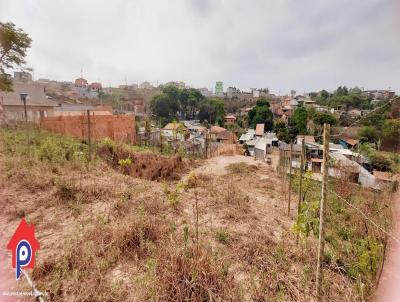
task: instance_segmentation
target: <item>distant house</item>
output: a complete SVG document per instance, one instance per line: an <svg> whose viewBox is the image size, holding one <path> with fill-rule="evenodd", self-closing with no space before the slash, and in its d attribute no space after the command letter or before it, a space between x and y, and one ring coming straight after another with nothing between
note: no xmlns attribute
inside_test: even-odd
<svg viewBox="0 0 400 302"><path fill-rule="evenodd" d="M257 140L257 141L254 147L254 155L257 160L259 160L263 161L266 159L266 155L271 153L273 147L278 147L279 145L279 141L275 134L276 133L266 133L264 136Z"/></svg>
<svg viewBox="0 0 400 302"><path fill-rule="evenodd" d="M173 139L183 141L187 135L187 127L182 123L168 123L165 127L161 129L163 136L168 139Z"/></svg>
<svg viewBox="0 0 400 302"><path fill-rule="evenodd" d="M313 143L315 143L315 139L314 136L308 135L297 135L296 139L296 143L300 145L301 145L303 140L305 141L305 144L310 143L308 144Z"/></svg>
<svg viewBox="0 0 400 302"><path fill-rule="evenodd" d="M225 115L224 121L226 125L228 125L235 124L236 120L236 117L232 115L227 115L226 117Z"/></svg>
<svg viewBox="0 0 400 302"><path fill-rule="evenodd" d="M309 158L318 158L322 157L322 152L321 145L315 142L315 140L314 136L308 135L298 135L295 140L297 145L302 145L302 143L303 139L305 144L306 150L306 156Z"/></svg>
<svg viewBox="0 0 400 302"><path fill-rule="evenodd" d="M133 105L134 112L137 114L139 114L137 113L141 114L145 112L144 106L144 103L143 99L136 99L132 101Z"/></svg>
<svg viewBox="0 0 400 302"><path fill-rule="evenodd" d="M257 123L255 132L256 136L263 136L264 132L265 126L264 124L258 124Z"/></svg>
<svg viewBox="0 0 400 302"><path fill-rule="evenodd" d="M255 130L253 129L248 129L246 133L242 134L239 139L240 144L243 144L247 143L247 142L255 137Z"/></svg>
<svg viewBox="0 0 400 302"><path fill-rule="evenodd" d="M349 159L344 155L338 152L330 152L329 155L330 157L331 167L328 168L328 175L337 178L341 178L354 183L358 183L359 179L360 171L361 168L359 164L354 161Z"/></svg>
<svg viewBox="0 0 400 302"><path fill-rule="evenodd" d="M145 81L146 82L141 83L139 87L141 88L139 89L150 89L154 88L149 82Z"/></svg>
<svg viewBox="0 0 400 302"><path fill-rule="evenodd" d="M211 91L207 88L200 88L198 89L200 92L204 97L208 97L212 96L212 91Z"/></svg>
<svg viewBox="0 0 400 302"><path fill-rule="evenodd" d="M32 74L27 72L14 72L14 81L23 82L31 82L33 81Z"/></svg>
<svg viewBox="0 0 400 302"><path fill-rule="evenodd" d="M0 107L2 107L3 115L2 119L6 122L16 122L25 120L24 105L20 97L20 93L26 93L28 98L26 103L27 115L27 120L38 124L40 117L52 116L54 112L54 108L59 105L46 97L44 86L33 82L29 83L19 82L13 82L13 92L4 92L0 91Z"/></svg>
<svg viewBox="0 0 400 302"><path fill-rule="evenodd" d="M211 139L215 140L217 135L222 132L226 131L228 130L222 127L216 126L215 125L211 127L210 130Z"/></svg>
<svg viewBox="0 0 400 302"><path fill-rule="evenodd" d="M348 113L350 116L355 118L356 117L361 117L362 115L362 111L357 109L353 109L349 111L348 112Z"/></svg>
<svg viewBox="0 0 400 302"><path fill-rule="evenodd" d="M98 82L94 82L89 85L89 88L91 91L95 91L100 92L102 89L102 84Z"/></svg>
<svg viewBox="0 0 400 302"><path fill-rule="evenodd" d="M353 139L345 137L339 139L339 144L343 146L344 148L349 149L355 149L360 141Z"/></svg>
<svg viewBox="0 0 400 302"><path fill-rule="evenodd" d="M235 144L237 141L237 136L233 133L227 130L222 132L221 132L216 135L216 141L221 143L228 144Z"/></svg>
<svg viewBox="0 0 400 302"><path fill-rule="evenodd" d="M316 101L313 100L309 98L306 98L304 101L304 106L307 107L312 107L316 105Z"/></svg>
<svg viewBox="0 0 400 302"><path fill-rule="evenodd" d="M323 159L321 158L311 158L309 166L309 170L310 170L314 173L321 173L322 171L322 167Z"/></svg>
<svg viewBox="0 0 400 302"><path fill-rule="evenodd" d="M290 144L287 144L283 142L279 142L279 150L284 153L286 153L286 156L289 157L290 153ZM301 153L301 146L297 145L298 144L293 144L292 149L292 157L300 157Z"/></svg>
<svg viewBox="0 0 400 302"><path fill-rule="evenodd" d="M258 141L254 138L246 142L247 148L250 156L254 156L255 155L254 151L255 153L255 146L257 142Z"/></svg>
<svg viewBox="0 0 400 302"><path fill-rule="evenodd" d="M88 85L88 83L86 79L82 78L79 78L75 80L75 87L86 88Z"/></svg>
<svg viewBox="0 0 400 302"><path fill-rule="evenodd" d="M222 127L216 126L212 126L210 129L210 133L211 139L221 143L228 144L233 144L237 142L237 136L233 133Z"/></svg>

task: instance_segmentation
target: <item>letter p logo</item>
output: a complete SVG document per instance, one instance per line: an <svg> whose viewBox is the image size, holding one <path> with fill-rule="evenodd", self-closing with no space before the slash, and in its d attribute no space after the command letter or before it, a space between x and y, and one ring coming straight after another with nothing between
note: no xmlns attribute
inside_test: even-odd
<svg viewBox="0 0 400 302"><path fill-rule="evenodd" d="M31 260L32 256L32 250L31 246L28 241L24 240L21 240L16 247L16 279L18 280L20 277L21 273L21 269L29 264Z"/></svg>

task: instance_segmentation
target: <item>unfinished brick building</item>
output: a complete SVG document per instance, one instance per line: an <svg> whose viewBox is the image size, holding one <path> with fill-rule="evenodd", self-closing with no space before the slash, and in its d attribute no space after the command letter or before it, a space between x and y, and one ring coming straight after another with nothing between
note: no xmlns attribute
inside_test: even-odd
<svg viewBox="0 0 400 302"><path fill-rule="evenodd" d="M113 115L102 115L94 114L94 112L90 112L90 118L85 114L73 116L65 116L45 117L40 119L40 126L51 131L75 137L84 139L88 138L89 128L90 130L91 138L96 139L109 138L116 141L128 142L133 144L136 142L135 117L125 115L121 116Z"/></svg>

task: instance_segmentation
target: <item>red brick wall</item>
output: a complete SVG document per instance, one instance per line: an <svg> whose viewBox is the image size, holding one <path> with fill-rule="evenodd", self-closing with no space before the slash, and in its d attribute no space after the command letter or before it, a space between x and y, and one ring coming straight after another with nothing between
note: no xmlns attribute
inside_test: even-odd
<svg viewBox="0 0 400 302"><path fill-rule="evenodd" d="M116 141L120 141L136 143L135 117L133 116L96 115L91 115L90 119L91 129L91 134L93 139L100 139L108 137ZM88 138L88 119L86 114L81 116L68 116L46 117L40 119L40 126L51 131L79 138Z"/></svg>

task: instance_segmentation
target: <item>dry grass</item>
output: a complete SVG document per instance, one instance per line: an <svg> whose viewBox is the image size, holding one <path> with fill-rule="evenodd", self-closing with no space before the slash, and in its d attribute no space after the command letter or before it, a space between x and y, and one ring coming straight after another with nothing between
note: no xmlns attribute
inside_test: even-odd
<svg viewBox="0 0 400 302"><path fill-rule="evenodd" d="M123 173L126 166L118 165L118 159L94 162L90 167L46 162L34 160L28 165L21 164L19 156L0 155L0 161L8 173L0 173L3 199L10 207L6 213L11 229L23 215L35 224L41 249L37 255L37 265L32 275L40 290L49 292L49 301L308 301L314 299L316 240L311 236L304 245L296 244L296 236L292 231L294 220L286 216L286 204L280 193L279 179L267 167L242 164L228 165L228 174L220 175L190 173L184 182L174 182L175 172L161 173L159 169L137 174L129 169ZM356 253L347 256L341 244L349 226L355 227L354 236L365 236L365 225L360 217L333 201L328 209L328 234L324 289L326 301L361 301L358 285L343 263L356 264ZM376 219L384 219L389 211L386 203L375 201L388 200L386 196L352 188L348 196L351 201ZM179 187L179 201L177 207L171 204L165 194L165 185L170 192ZM28 183L16 181L24 175L32 175ZM368 235L378 237L375 231L368 227ZM153 159L152 155L143 155L141 160ZM167 158L172 162L168 169L173 169L175 158ZM165 183L150 180L159 180L161 175L166 178ZM127 154L121 153L120 159L125 159ZM198 195L198 210L194 205ZM344 226L342 231L334 226Z"/></svg>
<svg viewBox="0 0 400 302"><path fill-rule="evenodd" d="M156 263L155 272L157 279L155 286L156 290L156 297L158 301L240 301L240 295L237 284L235 283L234 276L230 271L227 263L223 263L212 255L211 251L205 246L201 244L198 254L194 246L185 249L173 247L181 245L173 241L173 245L159 251L155 259Z"/></svg>
<svg viewBox="0 0 400 302"><path fill-rule="evenodd" d="M113 167L125 174L140 178L152 180L176 180L180 178L179 173L184 171L185 166L181 157L177 156L171 157L163 156L150 152L132 152L121 146L113 146L107 145L99 148L98 151L99 156L104 159Z"/></svg>
<svg viewBox="0 0 400 302"><path fill-rule="evenodd" d="M246 174L255 173L255 172L260 169L255 165L249 165L243 162L239 162L241 163L232 163L228 165L227 165L226 169L231 173L236 174Z"/></svg>

